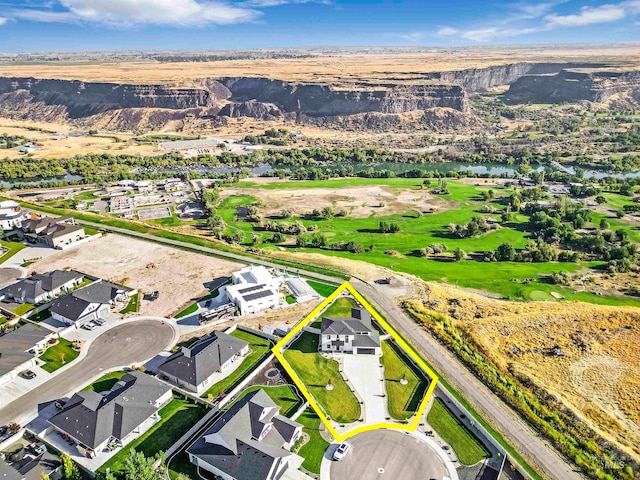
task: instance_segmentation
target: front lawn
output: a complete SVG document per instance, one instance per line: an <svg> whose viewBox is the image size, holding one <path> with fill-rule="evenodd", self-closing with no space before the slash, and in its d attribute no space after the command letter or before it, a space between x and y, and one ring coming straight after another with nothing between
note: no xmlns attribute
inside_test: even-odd
<svg viewBox="0 0 640 480"><path fill-rule="evenodd" d="M246 375L267 358L271 353L271 343L268 339L237 329L229 335L249 342L250 353L243 359L240 366L228 376L215 384L204 393L201 397L206 398L210 395L215 399L220 392L228 393L240 383Z"/></svg>
<svg viewBox="0 0 640 480"><path fill-rule="evenodd" d="M0 257L0 264L3 263L12 257L18 252L26 247L24 243L0 240L0 246L1 246L8 250Z"/></svg>
<svg viewBox="0 0 640 480"><path fill-rule="evenodd" d="M73 349L72 344L69 340L60 337L57 344L47 349L42 356L39 357L41 361L47 362L41 367L46 371L50 373L60 368L76 359L79 355L80 352Z"/></svg>
<svg viewBox="0 0 640 480"><path fill-rule="evenodd" d="M35 307L34 305L26 303L19 305L11 311L18 316L23 315L28 312L34 309Z"/></svg>
<svg viewBox="0 0 640 480"><path fill-rule="evenodd" d="M360 404L338 371L338 362L322 357L318 352L318 335L307 332L303 332L299 338L289 347L284 352L284 357L307 388L311 394L324 410L329 418L341 423L351 423L357 421L361 415ZM334 387L331 391L325 389L330 379Z"/></svg>
<svg viewBox="0 0 640 480"><path fill-rule="evenodd" d="M233 403L234 403L250 393L260 389L264 390L275 403L281 407L280 414L287 417L290 417L302 406L303 402L301 396L293 386L289 385L282 385L278 386L251 386L244 390ZM231 403L227 409L231 407Z"/></svg>
<svg viewBox="0 0 640 480"><path fill-rule="evenodd" d="M452 447L461 463L465 465L473 465L490 456L488 451L460 420L456 418L452 411L446 406L440 398L435 398L434 404L428 414L427 421L442 438Z"/></svg>
<svg viewBox="0 0 640 480"><path fill-rule="evenodd" d="M342 317L351 318L351 311L352 307L358 307L357 302L353 298L347 297L339 297L308 326L315 328L320 328L322 319L324 317Z"/></svg>
<svg viewBox="0 0 640 480"><path fill-rule="evenodd" d="M88 386L83 389L85 390L93 390L99 393L111 390L116 383L128 372L123 370L109 373L101 377L97 380Z"/></svg>
<svg viewBox="0 0 640 480"><path fill-rule="evenodd" d="M388 407L390 415L397 420L406 420L413 416L420 405L428 387L429 382L425 374L411 363L404 353L394 344L386 340L382 342L382 353L381 362L384 367L385 383L388 399ZM406 375L407 384L402 386L401 381L403 375Z"/></svg>
<svg viewBox="0 0 640 480"><path fill-rule="evenodd" d="M164 452L176 442L196 423L206 414L207 409L204 405L191 403L192 401L174 396L173 400L159 411L161 420L141 436L124 447L113 457L100 467L99 471L105 472L107 468L117 474L123 467L126 459L132 449L144 453L146 457L151 457L160 452Z"/></svg>
<svg viewBox="0 0 640 480"><path fill-rule="evenodd" d="M304 460L302 467L312 473L319 474L322 460L325 452L330 444L324 439L320 433L321 420L312 408L308 408L295 420L303 425L303 432L309 435L309 441L302 446L298 453Z"/></svg>

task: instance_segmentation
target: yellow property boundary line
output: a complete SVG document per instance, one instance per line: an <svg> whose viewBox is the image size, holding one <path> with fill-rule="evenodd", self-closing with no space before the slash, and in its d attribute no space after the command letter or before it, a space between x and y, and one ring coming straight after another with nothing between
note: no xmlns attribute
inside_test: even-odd
<svg viewBox="0 0 640 480"><path fill-rule="evenodd" d="M438 377L417 354L397 333L347 281L340 286L286 335L272 350L275 356L285 369L319 417L336 440L340 442L359 433L383 428L407 431L414 431L418 426L437 383ZM391 336L395 341L417 364L429 376L431 381L428 389L414 417L411 424L401 424L388 422L362 426L349 431L343 434L338 433L304 384L293 369L285 359L282 351L301 330L346 289L365 308L370 312L373 317Z"/></svg>

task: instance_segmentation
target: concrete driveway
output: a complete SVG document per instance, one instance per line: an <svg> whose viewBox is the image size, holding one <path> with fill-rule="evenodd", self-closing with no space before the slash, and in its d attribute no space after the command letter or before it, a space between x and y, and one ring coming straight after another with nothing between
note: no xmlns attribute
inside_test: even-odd
<svg viewBox="0 0 640 480"><path fill-rule="evenodd" d="M7 404L0 409L0 425L15 421L22 424L36 416L38 411L51 401L67 396L90 382L104 371L117 367L129 366L143 362L169 347L174 342L174 329L169 323L151 319L146 319L124 323L104 332L92 342L85 357L47 382L36 387L18 399Z"/></svg>
<svg viewBox="0 0 640 480"><path fill-rule="evenodd" d="M336 462L323 460L322 478L327 478L326 469L330 470L329 479L334 480L343 480L364 479L368 480L383 479L405 480L422 479L441 479L449 474L443 461L433 449L425 442L407 433L391 430L381 429L365 432L357 435L348 440L352 447L343 460ZM332 453L335 449L330 448L325 455Z"/></svg>
<svg viewBox="0 0 640 480"><path fill-rule="evenodd" d="M382 369L380 366L380 360L377 355L351 354L342 355L343 363L343 371L364 403L365 424L373 424L385 422L386 416L386 408L385 385L383 380Z"/></svg>

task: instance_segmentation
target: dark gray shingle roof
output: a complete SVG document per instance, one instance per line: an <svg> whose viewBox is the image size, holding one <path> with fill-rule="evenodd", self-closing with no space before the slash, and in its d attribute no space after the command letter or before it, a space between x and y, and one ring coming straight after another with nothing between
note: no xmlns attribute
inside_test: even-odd
<svg viewBox="0 0 640 480"><path fill-rule="evenodd" d="M43 340L48 336L52 334L51 330L28 323L0 337L0 375L6 374L33 357L34 356L26 352L32 348L39 342Z"/></svg>
<svg viewBox="0 0 640 480"><path fill-rule="evenodd" d="M196 386L200 384L214 373L218 371L222 365L247 346L248 342L219 331L214 331L189 347L184 347L179 351L170 356L158 369L159 371L175 377L191 385Z"/></svg>
<svg viewBox="0 0 640 480"><path fill-rule="evenodd" d="M145 421L158 410L153 404L166 393L171 387L150 376L138 371L127 373L111 390L103 395L90 390L76 392L61 411L49 419L50 423L90 448L95 448L111 437L122 439Z"/></svg>

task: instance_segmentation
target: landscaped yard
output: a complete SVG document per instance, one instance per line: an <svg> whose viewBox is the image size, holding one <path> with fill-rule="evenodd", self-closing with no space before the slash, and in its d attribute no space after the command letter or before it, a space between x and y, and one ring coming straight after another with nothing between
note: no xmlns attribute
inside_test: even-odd
<svg viewBox="0 0 640 480"><path fill-rule="evenodd" d="M134 313L138 311L139 303L138 305L139 294L135 293L130 299L128 304L127 305L124 309L120 311L121 314L132 313Z"/></svg>
<svg viewBox="0 0 640 480"><path fill-rule="evenodd" d="M201 396L206 399L210 395L214 398L218 397L220 392L228 393L240 383L245 376L270 355L272 344L268 339L237 329L236 328L230 335L249 342L250 353L242 360L242 364L228 376L211 387Z"/></svg>
<svg viewBox="0 0 640 480"><path fill-rule="evenodd" d="M347 297L339 297L308 326L315 328L320 328L322 319L322 317L351 317L351 309L358 306L357 302L353 298Z"/></svg>
<svg viewBox="0 0 640 480"><path fill-rule="evenodd" d="M119 472L123 467L130 450L134 449L139 452L143 452L148 457L165 451L184 435L193 425L205 415L207 410L204 405L191 403L193 401L173 396L173 400L159 411L161 421L157 423L148 431L125 447L101 467L99 471L104 472L108 468L113 472Z"/></svg>
<svg viewBox="0 0 640 480"><path fill-rule="evenodd" d="M28 312L34 309L35 307L34 305L26 303L19 305L11 311L16 315L23 315Z"/></svg>
<svg viewBox="0 0 640 480"><path fill-rule="evenodd" d="M319 429L321 425L321 421L313 409L309 407L295 420L303 425L303 432L307 433L310 438L308 442L300 448L298 454L304 458L302 467L311 472L316 474L320 474L320 468L323 456L329 444L321 435Z"/></svg>
<svg viewBox="0 0 640 480"><path fill-rule="evenodd" d="M237 401L250 393L260 389L264 390L275 403L281 407L280 414L289 418L292 415L302 406L303 402L302 398L295 387L290 385L280 385L278 386L251 386L244 390L233 403L228 405L227 409Z"/></svg>
<svg viewBox="0 0 640 480"><path fill-rule="evenodd" d="M4 262L12 257L18 252L26 247L24 243L0 240L0 246L4 247L3 250L8 249L5 253L0 256L0 264Z"/></svg>
<svg viewBox="0 0 640 480"><path fill-rule="evenodd" d="M461 463L465 465L473 465L485 458L490 456L489 452L473 434L456 418L452 412L443 402L440 398L436 398L432 407L427 416L427 421L440 436L452 447Z"/></svg>
<svg viewBox="0 0 640 480"><path fill-rule="evenodd" d="M423 399L429 384L427 376L411 363L404 353L394 344L385 339L382 343L382 353L381 362L384 366L385 384L387 393L389 414L394 418L400 420L405 420L413 416ZM407 385L402 385L401 379L406 374Z"/></svg>
<svg viewBox="0 0 640 480"><path fill-rule="evenodd" d="M80 352L73 349L72 344L69 340L60 337L57 344L52 346L45 351L43 355L38 358L46 363L41 367L46 371L50 373L73 361L77 358Z"/></svg>
<svg viewBox="0 0 640 480"><path fill-rule="evenodd" d="M318 335L307 332L303 332L297 340L284 351L284 357L297 374L300 379L306 386L311 394L324 410L329 418L341 423L351 423L357 421L361 415L360 404L338 371L338 363L334 360L324 358L318 352ZM334 388L330 390L325 389L330 379Z"/></svg>
<svg viewBox="0 0 640 480"><path fill-rule="evenodd" d="M210 292L206 295L200 298L186 308L175 315L174 318L179 319L190 315L196 312L199 308L199 302L205 301L209 299L217 297L219 294L219 286L218 288Z"/></svg>
<svg viewBox="0 0 640 480"><path fill-rule="evenodd" d="M84 390L93 390L99 393L102 392L111 390L113 387L127 372L123 370L119 371L113 372L104 375L90 385L84 388Z"/></svg>

